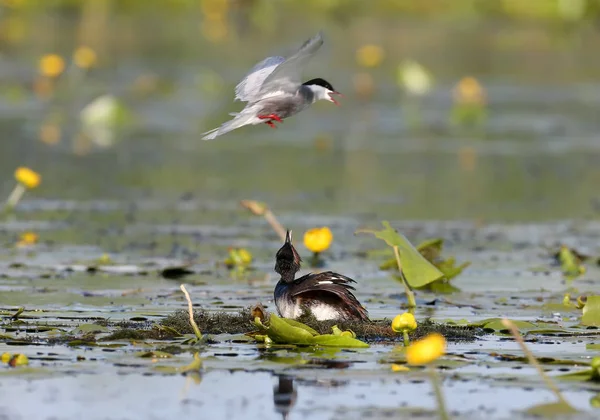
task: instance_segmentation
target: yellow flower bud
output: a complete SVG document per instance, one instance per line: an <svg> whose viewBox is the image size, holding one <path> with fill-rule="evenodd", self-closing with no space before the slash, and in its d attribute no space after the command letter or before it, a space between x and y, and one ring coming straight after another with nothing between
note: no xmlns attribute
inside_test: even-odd
<svg viewBox="0 0 600 420"><path fill-rule="evenodd" d="M26 355L22 354L14 354L8 363L11 367L27 365L29 364L29 361Z"/></svg>
<svg viewBox="0 0 600 420"><path fill-rule="evenodd" d="M97 59L97 56L94 50L89 47L85 46L81 46L74 51L73 60L76 65L81 68L86 69L93 67L96 63Z"/></svg>
<svg viewBox="0 0 600 420"><path fill-rule="evenodd" d="M30 189L35 188L40 184L41 180L41 176L36 172L26 167L20 167L15 171L14 175L17 181L25 186L25 187Z"/></svg>
<svg viewBox="0 0 600 420"><path fill-rule="evenodd" d="M324 251L328 249L333 239L332 231L327 227L323 227L321 228L314 228L307 231L304 235L304 243L307 248L314 253L318 253Z"/></svg>
<svg viewBox="0 0 600 420"><path fill-rule="evenodd" d="M8 363L12 357L10 353L6 352L1 355L1 359L2 363Z"/></svg>
<svg viewBox="0 0 600 420"><path fill-rule="evenodd" d="M57 77L63 72L65 68L65 64L64 60L60 55L54 54L48 54L43 56L40 60L39 65L39 69L40 73L44 76L51 77Z"/></svg>
<svg viewBox="0 0 600 420"><path fill-rule="evenodd" d="M405 313L398 315L393 319L391 327L394 332L414 331L417 327L417 323L415 318L413 314L406 311Z"/></svg>
<svg viewBox="0 0 600 420"><path fill-rule="evenodd" d="M430 363L445 354L446 346L446 340L440 333L433 333L420 340L419 340L410 345L406 350L406 355L407 363L411 365L420 365Z"/></svg>

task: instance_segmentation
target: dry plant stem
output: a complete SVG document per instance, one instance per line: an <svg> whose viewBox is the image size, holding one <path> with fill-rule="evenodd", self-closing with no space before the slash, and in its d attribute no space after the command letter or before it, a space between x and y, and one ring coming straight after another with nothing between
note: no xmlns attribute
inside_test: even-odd
<svg viewBox="0 0 600 420"><path fill-rule="evenodd" d="M22 197L26 190L26 187L20 183L18 183L10 194L6 202L6 208L14 208L18 203Z"/></svg>
<svg viewBox="0 0 600 420"><path fill-rule="evenodd" d="M441 420L449 420L450 418L446 408L445 403L444 397L441 388L439 378L435 370L436 369L429 365L428 369L431 379L437 403L439 415Z"/></svg>
<svg viewBox="0 0 600 420"><path fill-rule="evenodd" d="M281 241L285 241L286 237L286 231L282 225L279 222L271 211L271 210L267 209L264 214L264 217L266 220L280 237Z"/></svg>
<svg viewBox="0 0 600 420"><path fill-rule="evenodd" d="M405 288L405 292L407 296L408 304L408 308L416 308L416 303L415 299L414 294L407 282L402 271L402 267L399 250L397 246L393 246L394 253L399 271L402 282Z"/></svg>
<svg viewBox="0 0 600 420"><path fill-rule="evenodd" d="M198 339L202 339L202 335L193 317L193 307L191 299L187 290L184 284L181 284L180 287L186 298L188 305L188 309L190 321L190 323L194 331L195 335Z"/></svg>
<svg viewBox="0 0 600 420"><path fill-rule="evenodd" d="M543 370L543 369L535 357L526 345L523 339L515 325L511 321L507 319L503 319L502 324L508 328L515 339L528 359L530 364L534 366L546 384L548 388L552 391L560 402L569 406L570 406L559 390L551 379Z"/></svg>

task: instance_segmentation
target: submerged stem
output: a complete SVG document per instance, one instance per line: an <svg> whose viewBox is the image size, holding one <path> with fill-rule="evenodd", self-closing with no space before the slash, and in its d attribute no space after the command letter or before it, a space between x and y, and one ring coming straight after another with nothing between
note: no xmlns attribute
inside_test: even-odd
<svg viewBox="0 0 600 420"><path fill-rule="evenodd" d="M195 335L199 340L203 338L201 332L194 319L193 305L189 294L184 284L181 284L180 287L186 298L188 305L189 319Z"/></svg>
<svg viewBox="0 0 600 420"><path fill-rule="evenodd" d="M441 420L449 420L450 417L447 411L443 394L441 388L438 375L434 368L431 366L429 366L428 369L431 378L432 386L433 386L438 408L439 415Z"/></svg>
<svg viewBox="0 0 600 420"><path fill-rule="evenodd" d="M405 288L405 292L407 296L408 304L408 308L416 308L416 303L413 291L408 284L404 275L402 271L402 267L399 250L397 246L393 246L394 253L402 282Z"/></svg>
<svg viewBox="0 0 600 420"><path fill-rule="evenodd" d="M545 372L533 354L529 349L525 343L517 328L512 321L506 319L502 319L502 324L507 327L517 342L528 359L530 364L534 366L546 384L548 388L552 391L560 402L570 407L570 405L563 396L558 388L551 379Z"/></svg>

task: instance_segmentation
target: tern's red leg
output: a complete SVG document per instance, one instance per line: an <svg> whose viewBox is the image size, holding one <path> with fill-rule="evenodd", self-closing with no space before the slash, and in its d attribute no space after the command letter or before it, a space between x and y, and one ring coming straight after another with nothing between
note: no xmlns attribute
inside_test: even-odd
<svg viewBox="0 0 600 420"><path fill-rule="evenodd" d="M267 124L272 128L276 129L277 127L272 121L268 121L264 124Z"/></svg>
<svg viewBox="0 0 600 420"><path fill-rule="evenodd" d="M284 121L277 115L275 114L270 114L268 115L259 115L258 118L261 119L267 119L274 120L281 123Z"/></svg>

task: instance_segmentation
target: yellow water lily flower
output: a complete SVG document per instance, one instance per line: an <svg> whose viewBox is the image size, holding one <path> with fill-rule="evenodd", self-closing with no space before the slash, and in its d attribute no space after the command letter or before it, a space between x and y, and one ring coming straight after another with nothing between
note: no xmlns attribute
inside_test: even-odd
<svg viewBox="0 0 600 420"><path fill-rule="evenodd" d="M368 44L361 47L357 50L356 55L356 59L359 65L364 67L373 68L379 66L383 60L384 56L384 51L382 47L377 45L372 44Z"/></svg>
<svg viewBox="0 0 600 420"><path fill-rule="evenodd" d="M40 184L41 180L41 176L36 172L26 167L18 167L15 172L14 175L17 181L22 184L27 188L31 189L35 188Z"/></svg>
<svg viewBox="0 0 600 420"><path fill-rule="evenodd" d="M440 333L432 333L424 338L413 343L406 350L406 355L407 363L411 365L420 365L430 363L445 354L446 348L446 340Z"/></svg>
<svg viewBox="0 0 600 420"><path fill-rule="evenodd" d="M1 355L1 359L2 363L8 363L10 360L12 356L10 353L6 352Z"/></svg>
<svg viewBox="0 0 600 420"><path fill-rule="evenodd" d="M466 104L475 104L482 105L486 102L486 97L484 88L476 78L468 76L461 79L454 90L454 98L457 103Z"/></svg>
<svg viewBox="0 0 600 420"><path fill-rule="evenodd" d="M20 247L24 247L36 244L38 240L38 236L36 233L30 232L25 232L20 236L20 240L17 242L17 246Z"/></svg>
<svg viewBox="0 0 600 420"><path fill-rule="evenodd" d="M96 64L97 60L97 56L95 51L89 47L85 46L81 46L75 50L73 56L73 60L76 66L84 69L88 69L92 67Z"/></svg>
<svg viewBox="0 0 600 420"><path fill-rule="evenodd" d="M310 229L304 233L304 243L307 249L315 253L319 253L327 250L330 246L333 239L333 235L331 231L328 227L323 227L317 228Z"/></svg>
<svg viewBox="0 0 600 420"><path fill-rule="evenodd" d="M39 69L40 73L44 76L53 78L59 76L63 72L65 68L65 64L64 60L60 55L54 54L45 54L40 60L39 65Z"/></svg>
<svg viewBox="0 0 600 420"><path fill-rule="evenodd" d="M415 318L413 314L409 312L405 312L405 313L398 315L393 319L391 327L394 332L414 331L417 327L417 323Z"/></svg>

